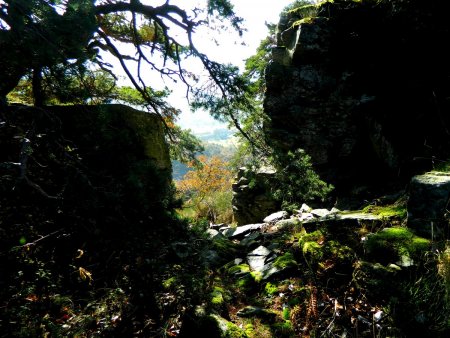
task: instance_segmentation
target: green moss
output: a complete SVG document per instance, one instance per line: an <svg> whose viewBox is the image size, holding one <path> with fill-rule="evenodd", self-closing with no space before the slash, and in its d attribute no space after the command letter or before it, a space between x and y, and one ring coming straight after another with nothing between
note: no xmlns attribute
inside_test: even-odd
<svg viewBox="0 0 450 338"><path fill-rule="evenodd" d="M295 21L292 25L293 28L297 27L303 24L310 24L314 22L314 19L312 17L308 17L306 18L305 18Z"/></svg>
<svg viewBox="0 0 450 338"><path fill-rule="evenodd" d="M317 15L318 6L314 4L309 4L311 5L306 5L295 8L288 11L287 13L293 16L299 16L303 18L312 17L313 17Z"/></svg>
<svg viewBox="0 0 450 338"><path fill-rule="evenodd" d="M255 332L255 330L253 324L249 323L247 325L246 323L244 330L246 334L250 337L253 337Z"/></svg>
<svg viewBox="0 0 450 338"><path fill-rule="evenodd" d="M290 252L288 252L284 254L284 255L277 258L275 260L273 264L276 267L280 269L283 269L297 266L297 263L292 253Z"/></svg>
<svg viewBox="0 0 450 338"><path fill-rule="evenodd" d="M257 283L258 283L262 280L262 276L263 277L261 272L259 271L252 271L254 272L250 272L250 274L253 278L253 280Z"/></svg>
<svg viewBox="0 0 450 338"><path fill-rule="evenodd" d="M217 252L220 257L227 257L230 259L235 256L239 249L238 250L238 245L237 245L231 241L225 238L218 238L213 241L213 249Z"/></svg>
<svg viewBox="0 0 450 338"><path fill-rule="evenodd" d="M282 338L292 337L296 337L297 336L294 331L294 330L290 321L283 321L285 322L278 323L274 323L271 327L273 333L273 337Z"/></svg>
<svg viewBox="0 0 450 338"><path fill-rule="evenodd" d="M321 260L323 256L323 249L321 245L316 242L312 241L308 242L305 242L302 247L302 251L305 258L309 261L311 260L317 262Z"/></svg>
<svg viewBox="0 0 450 338"><path fill-rule="evenodd" d="M447 173L450 172L450 160L449 160L442 162L438 162L438 163L435 168L435 170L439 172L443 172Z"/></svg>
<svg viewBox="0 0 450 338"><path fill-rule="evenodd" d="M238 264L240 265L236 265L228 269L228 273L230 274L234 274L250 272L250 268L248 264Z"/></svg>
<svg viewBox="0 0 450 338"><path fill-rule="evenodd" d="M309 233L305 233L307 232L303 230L301 233L299 240L299 243L300 247L303 247L303 244L307 242L313 242L311 241L317 242L321 241L324 237L324 233L320 230L316 230L316 231Z"/></svg>
<svg viewBox="0 0 450 338"><path fill-rule="evenodd" d="M282 313L282 318L285 320L289 320L290 318L290 311L289 307L284 307Z"/></svg>
<svg viewBox="0 0 450 338"><path fill-rule="evenodd" d="M239 289L243 289L245 291L251 291L257 284L254 277L249 273L248 273L236 280L236 285Z"/></svg>
<svg viewBox="0 0 450 338"><path fill-rule="evenodd" d="M224 295L223 297L224 290L223 288L215 286L213 290L210 295L210 299L212 304L216 305L220 305L224 303Z"/></svg>
<svg viewBox="0 0 450 338"><path fill-rule="evenodd" d="M410 252L413 256L418 256L422 254L424 252L430 249L431 242L427 239L420 237L413 237L409 245L408 244L408 248Z"/></svg>
<svg viewBox="0 0 450 338"><path fill-rule="evenodd" d="M265 290L266 294L271 295L273 295L277 293L278 291L278 287L275 285L269 282L265 285Z"/></svg>
<svg viewBox="0 0 450 338"><path fill-rule="evenodd" d="M227 325L227 330L223 338L248 338L247 334L241 329L238 326L231 322L228 322Z"/></svg>
<svg viewBox="0 0 450 338"><path fill-rule="evenodd" d="M395 217L402 218L402 219L407 217L407 210L405 205L400 205L378 206L370 205L361 210L365 213L369 213L380 216L381 217Z"/></svg>
<svg viewBox="0 0 450 338"><path fill-rule="evenodd" d="M406 256L412 258L419 258L424 252L430 248L430 241L427 239L415 236L409 229L402 227L393 227L384 229L381 231L368 237L368 239L365 245L368 253L374 258L384 260L397 260L403 256Z"/></svg>
<svg viewBox="0 0 450 338"><path fill-rule="evenodd" d="M259 318L251 317L253 318L249 318L243 319L243 324L244 330L248 337L254 338L269 337L273 337L271 330L269 325L264 324Z"/></svg>
<svg viewBox="0 0 450 338"><path fill-rule="evenodd" d="M326 253L333 258L338 260L341 261L350 261L354 259L355 255L354 251L349 247L345 245L343 245L336 241L332 240L326 242L325 249Z"/></svg>
<svg viewBox="0 0 450 338"><path fill-rule="evenodd" d="M175 277L172 277L163 281L162 284L165 289L169 289L171 288L178 283L177 277L173 276Z"/></svg>
<svg viewBox="0 0 450 338"><path fill-rule="evenodd" d="M305 258L311 260L311 259L316 261L321 259L323 255L322 245L321 244L324 240L324 235L321 230L317 230L309 234L305 232L299 239L299 245Z"/></svg>

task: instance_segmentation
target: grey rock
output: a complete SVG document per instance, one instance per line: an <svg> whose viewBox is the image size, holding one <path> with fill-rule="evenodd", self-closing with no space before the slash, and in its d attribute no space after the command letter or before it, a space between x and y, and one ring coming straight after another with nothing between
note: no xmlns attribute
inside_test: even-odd
<svg viewBox="0 0 450 338"><path fill-rule="evenodd" d="M235 258L234 260L234 264L237 265L241 264L244 260L241 258Z"/></svg>
<svg viewBox="0 0 450 338"><path fill-rule="evenodd" d="M238 311L236 314L237 316L245 318L256 317L264 320L268 320L272 321L276 318L276 314L269 310L260 307L252 306L246 306Z"/></svg>
<svg viewBox="0 0 450 338"><path fill-rule="evenodd" d="M212 229L216 230L220 230L222 228L228 227L228 225L224 223L219 223L221 224L210 224L209 228Z"/></svg>
<svg viewBox="0 0 450 338"><path fill-rule="evenodd" d="M264 218L263 222L267 223L271 223L276 222L280 220L288 218L289 216L288 212L284 211L278 211L280 212L273 213L270 215Z"/></svg>
<svg viewBox="0 0 450 338"><path fill-rule="evenodd" d="M280 274L289 268L282 269L276 268L273 264L277 256L275 253L266 247L260 246L254 250L247 255L247 261L249 265L251 270L258 273L263 281L268 280L273 277Z"/></svg>
<svg viewBox="0 0 450 338"><path fill-rule="evenodd" d="M225 236L222 233L217 230L211 229L207 229L206 232L211 239L218 238L222 238Z"/></svg>
<svg viewBox="0 0 450 338"><path fill-rule="evenodd" d="M301 224L300 220L297 218L289 218L291 219L286 219L278 221L275 225L272 230L274 232L282 231L283 230L290 229Z"/></svg>
<svg viewBox="0 0 450 338"><path fill-rule="evenodd" d="M205 261L207 266L212 267L217 266L221 264L222 260L217 251L213 250L208 250L203 253L203 257Z"/></svg>
<svg viewBox="0 0 450 338"><path fill-rule="evenodd" d="M191 253L191 246L188 244L190 243L182 242L174 242L170 244L174 252L178 257L182 259L188 257Z"/></svg>
<svg viewBox="0 0 450 338"><path fill-rule="evenodd" d="M261 272L262 273L263 272L269 268L266 264L269 259L269 257L273 255L273 252L263 246L259 246L259 247L255 249L247 255L247 261L250 267L253 271Z"/></svg>
<svg viewBox="0 0 450 338"><path fill-rule="evenodd" d="M443 39L450 39L450 31L438 32L432 23L424 23L419 27L411 21L405 25L398 25L394 22L399 15L411 15L411 6L407 5L395 9L386 7L375 16L357 7L367 5L355 2L329 1L318 6L318 16L306 19L300 11L290 11L282 15L278 24L276 46L272 51L273 59L268 65L265 72L266 86L264 109L269 118L264 127L266 137L278 152L284 154L299 148L304 149L317 167L322 179L342 189L350 188L357 178L359 184L372 186L386 179L396 180L400 171L403 179L432 167L432 158L448 159L450 154L450 140L447 129L450 124L450 117L447 106L443 105L440 113L436 112L439 101L430 100L424 91L431 76L442 77L441 70L445 68L445 58L434 60L431 53L418 53L406 62L404 56L405 46L413 47L421 43L419 36L439 36ZM380 30L377 39L381 43L392 46L389 58L379 58L376 53L366 53L365 35L373 26L384 27L388 21L396 31ZM430 17L446 9L443 5L427 9L421 15ZM448 55L443 45L436 44L433 55ZM362 14L357 24L350 21L352 10ZM414 71L416 64L427 65L420 73ZM396 37L402 35L402 45L397 44ZM442 86L440 90L447 93L447 88ZM424 114L424 110L437 113Z"/></svg>
<svg viewBox="0 0 450 338"><path fill-rule="evenodd" d="M416 230L417 233L423 236L431 237L433 232L434 238L440 238L444 236L444 224L443 220L447 207L450 196L450 173L431 172L423 175L414 176L411 180L409 198L407 205L408 216L407 221L408 226Z"/></svg>
<svg viewBox="0 0 450 338"><path fill-rule="evenodd" d="M330 214L330 211L327 209L314 209L310 212L313 216L320 217L324 217Z"/></svg>
<svg viewBox="0 0 450 338"><path fill-rule="evenodd" d="M310 213L312 210L312 208L307 205L308 204L303 203L299 210L300 213Z"/></svg>
<svg viewBox="0 0 450 338"><path fill-rule="evenodd" d="M248 168L240 168L232 188L233 192L232 204L234 219L238 225L242 225L260 222L269 214L280 209L280 203L274 200L270 193L269 194L271 182L274 178L275 171L271 168L263 168L256 172L253 171Z"/></svg>
<svg viewBox="0 0 450 338"><path fill-rule="evenodd" d="M302 213L299 218L300 221L303 222L307 222L311 220L314 220L315 219L313 215L311 214L313 213Z"/></svg>
<svg viewBox="0 0 450 338"><path fill-rule="evenodd" d="M259 239L262 237L262 234L258 232L253 232L244 237L240 242L241 245L248 247L252 246L257 244Z"/></svg>
<svg viewBox="0 0 450 338"><path fill-rule="evenodd" d="M239 226L234 228L227 228L223 233L225 236L231 239L241 238L250 233L256 231L260 230L265 224L263 223L259 223L257 224L248 224L243 226Z"/></svg>

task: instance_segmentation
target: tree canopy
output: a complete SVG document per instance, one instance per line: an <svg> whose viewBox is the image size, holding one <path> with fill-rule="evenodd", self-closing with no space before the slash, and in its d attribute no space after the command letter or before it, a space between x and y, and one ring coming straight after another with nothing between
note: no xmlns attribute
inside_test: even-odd
<svg viewBox="0 0 450 338"><path fill-rule="evenodd" d="M227 0L206 0L203 8L186 9L174 1L114 0L0 0L0 93L0 97L6 103L5 96L16 87L21 79L27 76L32 79L34 103L39 106L45 103L42 90L42 80L47 77L47 82L56 81L67 72L84 72L96 67L116 77L116 73L102 55L108 54L117 59L133 85L142 96L149 111L168 117L176 112L167 108L153 93L153 79L147 76L149 69L158 72L161 76L186 85L188 93L193 95L198 106L210 104L218 96L222 101L229 101L245 87L245 82L238 74L237 68L229 65L223 65L212 60L195 45L193 35L203 26L213 27L212 19L220 17L220 26L215 29L231 28L242 34L242 19L235 15L232 4ZM201 83L198 74L190 73L184 66L184 62L190 58L198 59L209 76L209 82ZM136 67L131 68L131 62L135 62Z"/></svg>

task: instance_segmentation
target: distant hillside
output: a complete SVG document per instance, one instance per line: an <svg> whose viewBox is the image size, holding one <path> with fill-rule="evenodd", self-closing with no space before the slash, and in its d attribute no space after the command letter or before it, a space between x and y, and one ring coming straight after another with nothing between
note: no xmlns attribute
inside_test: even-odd
<svg viewBox="0 0 450 338"><path fill-rule="evenodd" d="M209 132L195 133L193 134L196 136L201 140L204 141L226 141L232 138L236 131L225 128L218 128L220 129L215 129Z"/></svg>
<svg viewBox="0 0 450 338"><path fill-rule="evenodd" d="M226 161L230 161L236 151L237 147L236 143L237 143L235 136L234 138L235 131L223 128L224 129L216 129L211 132L205 133L193 134L201 140L205 149L201 154L208 156L208 157L217 156ZM172 169L173 167L172 175L174 180L179 180L190 170L185 164L176 160L172 160Z"/></svg>

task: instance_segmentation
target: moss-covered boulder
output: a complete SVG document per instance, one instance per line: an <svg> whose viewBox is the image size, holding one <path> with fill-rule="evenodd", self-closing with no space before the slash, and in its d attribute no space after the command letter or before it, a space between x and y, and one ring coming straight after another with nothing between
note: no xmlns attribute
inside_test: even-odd
<svg viewBox="0 0 450 338"><path fill-rule="evenodd" d="M200 338L248 338L247 334L235 324L216 314L207 314L203 308L197 308L193 313L186 315L183 321L183 325L178 336L178 337L183 338L199 337Z"/></svg>
<svg viewBox="0 0 450 338"><path fill-rule="evenodd" d="M387 263L396 263L403 266L409 266L414 264L414 260L419 260L424 253L431 248L431 241L427 239L416 236L411 230L404 227L390 227L376 233L369 235L365 244L367 255L376 262Z"/></svg>

